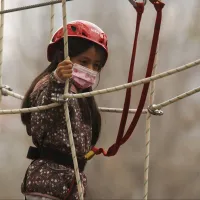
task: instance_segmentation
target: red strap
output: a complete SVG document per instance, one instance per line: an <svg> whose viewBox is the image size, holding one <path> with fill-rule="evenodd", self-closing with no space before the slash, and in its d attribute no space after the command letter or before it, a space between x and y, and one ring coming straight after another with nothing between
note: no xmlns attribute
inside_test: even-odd
<svg viewBox="0 0 200 200"><path fill-rule="evenodd" d="M132 53L131 61L130 66L128 79L128 83L132 82L132 78L133 76L135 59L136 55L136 51L137 45L138 37L140 26L142 15L144 11L144 3L137 3L136 1L136 7L133 7L136 9L137 15L136 23L135 36ZM126 93L123 111L122 115L119 129L118 134L116 141L117 144L120 144L120 142L123 136L126 123L128 114L128 111L130 106L131 92L131 88L126 89ZM111 156L117 153L118 148L114 148L117 147L116 144L113 144L108 150L108 152L106 152L103 148L99 148L99 149L94 147L92 150L96 153L94 154L99 154L103 153L104 156Z"/></svg>
<svg viewBox="0 0 200 200"><path fill-rule="evenodd" d="M149 59L148 65L146 73L146 78L151 76L152 74L155 58L159 36L162 18L162 10L165 4L159 1L151 1L153 4L157 12L156 22L155 23L154 32L151 49ZM138 108L134 117L129 128L128 128L127 132L123 138L120 142L121 145L125 143L130 137L132 134L132 133L135 128L143 110L147 95L149 86L150 83L146 83L143 87L142 93L138 107Z"/></svg>
<svg viewBox="0 0 200 200"><path fill-rule="evenodd" d="M132 53L131 61L130 66L128 79L128 83L132 82L133 75L134 69L135 60L136 54L137 45L138 37L140 26L142 15L144 11L144 3L137 3L137 5L135 8L137 12L136 28L135 32L135 36ZM123 136L124 131L127 119L129 109L130 105L131 93L131 88L128 88L126 91L126 95L124 104L122 116L119 129L118 134L116 141L117 144L119 144L121 139Z"/></svg>
<svg viewBox="0 0 200 200"><path fill-rule="evenodd" d="M116 141L108 150L107 154L108 156L112 156L116 154L120 145L120 142L123 137L125 127L127 120L129 108L130 107L131 93L132 88L128 88L126 91L126 94L124 104L123 111L122 115L119 129ZM137 3L136 1L136 5L134 8L136 9L137 15L136 23L135 36L132 53L131 61L130 66L128 79L128 83L132 82L133 75L134 69L135 60L136 54L137 44L139 31L143 12L144 12L144 3Z"/></svg>
<svg viewBox="0 0 200 200"><path fill-rule="evenodd" d="M95 148L91 149L96 153L94 154L99 154L103 153L104 156L114 156L118 151L119 147L123 144L129 139L132 134L132 133L135 128L143 110L147 95L149 86L149 83L145 83L147 84L144 84L138 108L134 117L126 133L123 138L123 134L125 127L125 125L127 120L128 112L130 104L131 92L131 88L127 89L126 94L123 113L122 116L119 130L118 135L116 141L116 143L114 144L109 148L107 154L104 149L100 148ZM153 1L149 0L153 3L155 8L157 12L156 23L155 22L154 32L151 49L149 59L148 65L146 73L146 77L150 77L152 73L155 57L158 42L162 16L162 8L163 8L165 4L159 1ZM129 73L128 82L131 82L133 73L135 57L136 51L139 28L140 23L143 11L141 13L141 5L143 4L143 8L144 10L144 5L143 3L137 3L137 5L136 10L138 14L137 19L137 23L136 28L134 45L132 55L131 63Z"/></svg>

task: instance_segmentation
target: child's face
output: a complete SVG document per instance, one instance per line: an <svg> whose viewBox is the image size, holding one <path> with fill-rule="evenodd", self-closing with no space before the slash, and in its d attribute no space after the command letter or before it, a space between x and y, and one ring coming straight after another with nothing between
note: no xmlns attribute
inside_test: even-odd
<svg viewBox="0 0 200 200"><path fill-rule="evenodd" d="M72 58L71 59L72 62L75 63L79 64L91 70L95 71L99 71L100 68L101 70L101 55L99 51L98 51L93 47L89 48L88 50L77 56Z"/></svg>

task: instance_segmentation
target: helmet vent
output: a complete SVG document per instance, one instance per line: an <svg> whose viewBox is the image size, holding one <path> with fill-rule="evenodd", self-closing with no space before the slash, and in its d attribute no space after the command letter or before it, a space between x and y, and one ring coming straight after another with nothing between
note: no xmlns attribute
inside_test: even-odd
<svg viewBox="0 0 200 200"><path fill-rule="evenodd" d="M83 31L82 34L83 36L87 37L87 36Z"/></svg>
<svg viewBox="0 0 200 200"><path fill-rule="evenodd" d="M75 32L76 32L77 28L75 26L71 26L72 31Z"/></svg>

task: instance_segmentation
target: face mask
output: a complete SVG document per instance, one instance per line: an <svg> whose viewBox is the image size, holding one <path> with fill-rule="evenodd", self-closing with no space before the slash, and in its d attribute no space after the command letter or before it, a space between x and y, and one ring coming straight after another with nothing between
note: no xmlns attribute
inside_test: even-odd
<svg viewBox="0 0 200 200"><path fill-rule="evenodd" d="M73 79L76 86L81 89L85 89L90 87L94 84L96 80L96 75L99 74L95 71L89 69L78 64L74 63L73 67L72 76Z"/></svg>

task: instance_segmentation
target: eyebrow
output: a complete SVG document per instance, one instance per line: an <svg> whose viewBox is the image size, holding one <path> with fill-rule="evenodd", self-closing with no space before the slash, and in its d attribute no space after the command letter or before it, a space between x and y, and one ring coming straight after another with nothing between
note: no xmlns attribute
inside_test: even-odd
<svg viewBox="0 0 200 200"><path fill-rule="evenodd" d="M82 59L89 59L90 61L90 58L86 56L81 56ZM101 63L101 60L97 60L95 61Z"/></svg>
<svg viewBox="0 0 200 200"><path fill-rule="evenodd" d="M86 59L91 59L89 57L85 56L80 56L81 58Z"/></svg>

